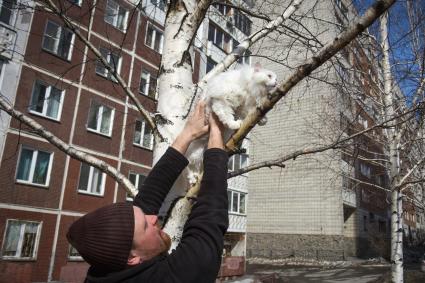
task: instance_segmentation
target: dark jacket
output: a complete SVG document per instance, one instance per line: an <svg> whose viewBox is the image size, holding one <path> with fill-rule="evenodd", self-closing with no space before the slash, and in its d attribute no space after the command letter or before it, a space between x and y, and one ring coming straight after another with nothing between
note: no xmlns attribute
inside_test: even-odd
<svg viewBox="0 0 425 283"><path fill-rule="evenodd" d="M185 225L181 241L177 248L169 255L161 255L138 265L122 271L108 274L97 274L93 268L89 269L86 282L100 282L104 283L127 282L153 282L210 283L215 281L220 267L223 244L223 238L228 226L227 173L227 165L228 157L226 152L220 149L207 149L204 154L204 174L201 184L200 192ZM147 214L153 215L157 214L164 199L177 178L188 163L187 159L177 151L170 147L150 172L134 201L134 205L138 206Z"/></svg>

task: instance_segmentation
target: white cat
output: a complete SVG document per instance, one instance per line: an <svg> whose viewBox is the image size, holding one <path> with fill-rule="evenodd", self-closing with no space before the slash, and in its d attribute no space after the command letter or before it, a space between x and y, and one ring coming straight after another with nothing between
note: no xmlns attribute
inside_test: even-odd
<svg viewBox="0 0 425 283"><path fill-rule="evenodd" d="M207 113L214 112L222 123L228 130L224 134L225 141L229 138L234 130L239 129L244 118L252 111L261 106L269 91L276 87L277 82L277 78L274 72L262 68L258 63L253 67L245 65L238 69L226 71L209 80L205 94L201 99L205 100L207 105ZM187 178L192 185L196 182L198 171L202 164L202 156L207 144L207 138L202 138L192 143L186 154L190 164L187 169Z"/></svg>

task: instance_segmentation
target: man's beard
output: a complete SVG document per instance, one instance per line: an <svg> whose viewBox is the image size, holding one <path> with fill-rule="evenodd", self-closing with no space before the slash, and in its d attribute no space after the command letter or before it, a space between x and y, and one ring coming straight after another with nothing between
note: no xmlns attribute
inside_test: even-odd
<svg viewBox="0 0 425 283"><path fill-rule="evenodd" d="M160 230L160 236L164 245L164 249L160 252L163 253L161 252L166 252L170 249L171 245L171 239L169 235L165 232L162 230Z"/></svg>

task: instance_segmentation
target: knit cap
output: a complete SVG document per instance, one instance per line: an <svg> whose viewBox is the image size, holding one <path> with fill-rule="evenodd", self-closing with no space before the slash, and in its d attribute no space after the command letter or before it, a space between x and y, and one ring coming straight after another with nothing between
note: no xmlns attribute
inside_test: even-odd
<svg viewBox="0 0 425 283"><path fill-rule="evenodd" d="M115 203L98 209L83 216L73 223L69 229L67 235L67 239L71 244L89 264L99 271L106 272L110 272L122 270L126 267L132 244L134 232L134 213L132 203Z"/></svg>

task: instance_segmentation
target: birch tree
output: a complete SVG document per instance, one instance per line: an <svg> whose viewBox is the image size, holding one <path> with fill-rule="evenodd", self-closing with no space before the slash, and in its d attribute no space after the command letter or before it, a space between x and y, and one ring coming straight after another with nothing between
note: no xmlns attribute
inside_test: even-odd
<svg viewBox="0 0 425 283"><path fill-rule="evenodd" d="M72 32L91 50L110 72L113 77L136 106L140 113L154 129L155 133L154 162L159 158L183 127L192 104L204 89L210 78L230 67L244 52L261 39L283 25L293 14L304 1L298 0L292 1L280 16L275 19L271 19L264 27L251 35L209 73L197 83L192 82L193 67L191 61L191 49L197 30L203 19L212 1L208 0L190 0L170 1L165 22L163 54L159 74L159 92L157 113L149 113L137 99L125 82L108 62L104 60L97 48L91 44L79 30L75 22L69 18L61 5L49 0L42 0L41 8L57 15ZM316 69L329 60L360 34L386 11L396 0L378 0L366 10L362 16L345 29L336 37L322 46L297 66L293 66L293 70L284 78L280 82L277 88L263 105L250 114L244 121L241 127L227 142L226 147L229 152L233 152L250 131L267 112L295 86ZM87 153L80 152L56 137L41 125L23 113L18 111L1 97L0 102L1 109L31 128L39 135L70 156L97 168L112 177L126 190L134 196L135 189L128 179L112 167L95 157ZM192 188L184 187L177 188L186 195L175 207L164 229L172 236L174 247L179 242L181 231L192 204L192 200L197 194L199 187L199 183ZM338 145L330 145L324 148L314 148L309 151L296 152L288 154L291 159L299 155L312 153L333 148Z"/></svg>

